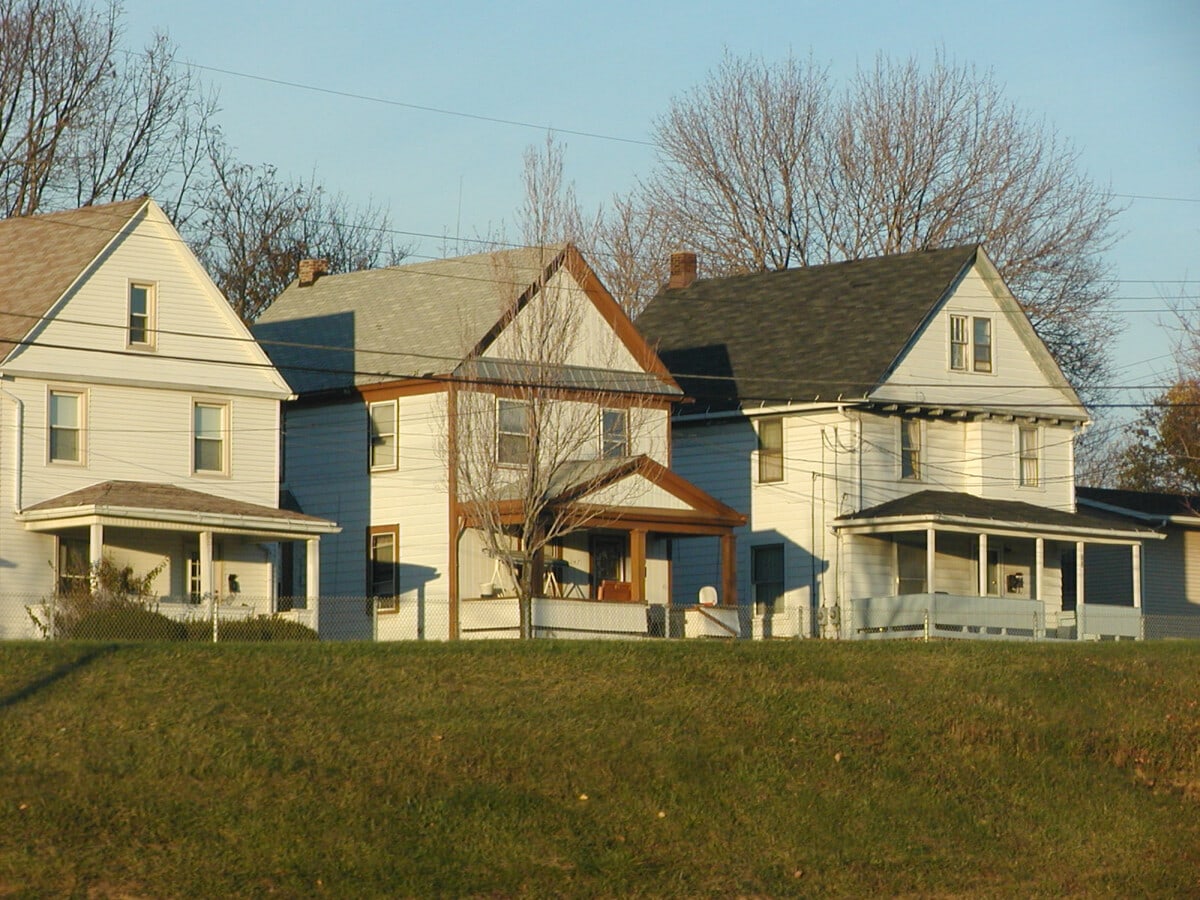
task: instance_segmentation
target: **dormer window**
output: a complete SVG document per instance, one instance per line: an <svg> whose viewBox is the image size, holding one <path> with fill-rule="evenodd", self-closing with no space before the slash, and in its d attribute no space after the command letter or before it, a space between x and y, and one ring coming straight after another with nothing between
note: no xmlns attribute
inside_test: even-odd
<svg viewBox="0 0 1200 900"><path fill-rule="evenodd" d="M954 371L973 371L983 373L993 372L992 333L992 320L988 317L957 315L951 315L950 320L950 368Z"/></svg>
<svg viewBox="0 0 1200 900"><path fill-rule="evenodd" d="M129 347L144 348L153 348L154 341L156 293L153 284L131 283L129 289L129 306L127 339Z"/></svg>

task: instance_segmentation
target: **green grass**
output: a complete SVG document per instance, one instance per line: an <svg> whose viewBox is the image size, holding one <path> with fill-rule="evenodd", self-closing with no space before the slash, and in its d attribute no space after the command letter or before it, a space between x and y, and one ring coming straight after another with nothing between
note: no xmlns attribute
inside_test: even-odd
<svg viewBox="0 0 1200 900"><path fill-rule="evenodd" d="M267 896L922 896L1179 896L1200 893L1200 645L1177 643L1059 646L946 643L588 643L543 641L529 644L0 645L0 896L160 897Z"/></svg>

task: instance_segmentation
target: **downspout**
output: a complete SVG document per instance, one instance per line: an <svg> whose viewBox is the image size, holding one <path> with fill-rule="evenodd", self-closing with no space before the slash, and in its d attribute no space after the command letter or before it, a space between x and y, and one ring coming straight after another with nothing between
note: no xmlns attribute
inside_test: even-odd
<svg viewBox="0 0 1200 900"><path fill-rule="evenodd" d="M23 437L23 401L1 386L0 391L13 402L15 409L15 426L16 438L14 444L14 478L13 493L14 513L21 513L23 508L22 503Z"/></svg>

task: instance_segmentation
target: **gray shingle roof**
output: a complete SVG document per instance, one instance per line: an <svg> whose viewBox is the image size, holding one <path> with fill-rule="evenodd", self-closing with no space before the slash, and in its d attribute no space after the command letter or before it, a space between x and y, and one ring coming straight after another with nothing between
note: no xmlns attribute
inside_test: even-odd
<svg viewBox="0 0 1200 900"><path fill-rule="evenodd" d="M1187 495L1124 490L1078 487L1076 491L1079 501L1085 503L1097 503L1128 510L1150 516L1176 516L1200 518L1200 498Z"/></svg>
<svg viewBox="0 0 1200 900"><path fill-rule="evenodd" d="M975 259L978 246L969 246L697 281L687 288L659 292L635 323L686 392L702 407L726 408L739 401L796 402L862 397L877 385L929 312Z"/></svg>
<svg viewBox="0 0 1200 900"><path fill-rule="evenodd" d="M113 238L148 201L145 196L129 200L48 214L0 219L0 355L7 355L64 293Z"/></svg>
<svg viewBox="0 0 1200 900"><path fill-rule="evenodd" d="M322 277L304 288L294 281L261 316L252 331L295 390L301 394L394 380L401 377L450 373L499 321L503 311L559 257L565 244L496 252Z"/></svg>
<svg viewBox="0 0 1200 900"><path fill-rule="evenodd" d="M867 520L909 516L948 519L1018 523L1049 529L1078 530L1102 530L1153 533L1150 528L1133 524L1118 516L1099 513L1068 512L1018 501L990 499L959 492L925 490L838 518L838 522L848 524Z"/></svg>

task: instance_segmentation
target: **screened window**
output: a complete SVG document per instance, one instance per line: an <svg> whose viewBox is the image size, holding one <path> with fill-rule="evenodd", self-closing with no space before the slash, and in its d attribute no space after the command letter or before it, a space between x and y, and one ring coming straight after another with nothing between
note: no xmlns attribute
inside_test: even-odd
<svg viewBox="0 0 1200 900"><path fill-rule="evenodd" d="M950 368L957 371L966 371L968 367L968 362L970 345L968 320L967 316L950 316Z"/></svg>
<svg viewBox="0 0 1200 900"><path fill-rule="evenodd" d="M398 467L398 450L397 431L398 405L395 400L380 402L369 404L369 419L370 467L372 471L379 470L394 469Z"/></svg>
<svg viewBox="0 0 1200 900"><path fill-rule="evenodd" d="M378 598L377 609L397 609L398 579L398 532L395 528L387 527L379 530L372 529L369 535L370 574L369 595L373 598Z"/></svg>
<svg viewBox="0 0 1200 900"><path fill-rule="evenodd" d="M528 404L522 401L499 399L497 403L497 462L507 465L521 465L527 462L530 451L530 409Z"/></svg>
<svg viewBox="0 0 1200 900"><path fill-rule="evenodd" d="M993 368L992 345L992 323L990 318L976 317L973 321L973 350L974 370L978 372L991 372Z"/></svg>
<svg viewBox="0 0 1200 900"><path fill-rule="evenodd" d="M193 459L194 471L201 473L224 473L227 469L227 422L228 408L226 404L214 403L194 403L193 449Z"/></svg>
<svg viewBox="0 0 1200 900"><path fill-rule="evenodd" d="M926 593L928 589L927 580L927 553L924 545L910 542L906 540L898 540L896 544L897 586L897 593L901 595Z"/></svg>
<svg viewBox="0 0 1200 900"><path fill-rule="evenodd" d="M75 392L51 391L49 395L49 459L53 462L64 462L81 463L83 459L83 395Z"/></svg>
<svg viewBox="0 0 1200 900"><path fill-rule="evenodd" d="M784 590L784 548L782 544L751 547L752 586L756 614L769 614L774 612L777 601L782 597Z"/></svg>
<svg viewBox="0 0 1200 900"><path fill-rule="evenodd" d="M130 284L129 295L128 340L129 345L147 347L153 345L155 304L155 290L153 284Z"/></svg>
<svg viewBox="0 0 1200 900"><path fill-rule="evenodd" d="M783 422L781 418L761 419L758 424L758 479L760 483L778 482L783 480Z"/></svg>
<svg viewBox="0 0 1200 900"><path fill-rule="evenodd" d="M921 480L921 421L916 419L901 419L900 459L901 467L901 478L915 480Z"/></svg>
<svg viewBox="0 0 1200 900"><path fill-rule="evenodd" d="M620 458L628 455L628 424L629 418L628 411L623 409L602 409L600 413L601 437L601 458Z"/></svg>
<svg viewBox="0 0 1200 900"><path fill-rule="evenodd" d="M1020 469L1019 482L1021 486L1038 486L1040 482L1038 429L1034 427L1020 427L1018 432L1019 452L1019 465Z"/></svg>

